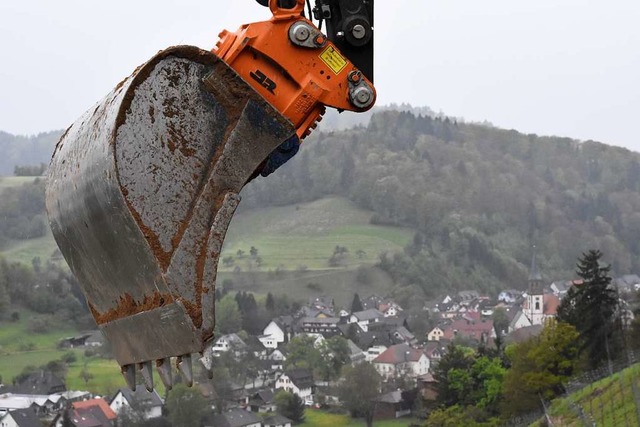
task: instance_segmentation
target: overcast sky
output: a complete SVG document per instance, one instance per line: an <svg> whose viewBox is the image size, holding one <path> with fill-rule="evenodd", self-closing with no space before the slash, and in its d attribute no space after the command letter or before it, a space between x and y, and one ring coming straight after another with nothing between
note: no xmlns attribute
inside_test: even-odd
<svg viewBox="0 0 640 427"><path fill-rule="evenodd" d="M487 120L500 127L513 128L523 132L591 139L640 151L640 0L376 0L376 84L379 104L406 102L475 121ZM160 49L177 44L192 44L210 50L222 28L234 30L242 23L268 19L270 12L251 0L101 0L0 0L0 129L17 135L65 128L130 72Z"/></svg>

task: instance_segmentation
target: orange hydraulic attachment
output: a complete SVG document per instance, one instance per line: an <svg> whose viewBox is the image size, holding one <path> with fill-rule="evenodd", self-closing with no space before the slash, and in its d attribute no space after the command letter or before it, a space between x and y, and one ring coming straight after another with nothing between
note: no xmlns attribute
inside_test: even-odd
<svg viewBox="0 0 640 427"><path fill-rule="evenodd" d="M302 16L305 0L298 0L295 8L285 9L278 7L278 0L270 0L269 7L274 16L270 20L243 25L237 32L233 33L225 30L219 35L220 39L212 51L228 64L272 105L293 123L297 134L301 139L310 134L325 111L325 106L359 112L369 110L375 102L376 93L373 85L320 31L311 21Z"/></svg>

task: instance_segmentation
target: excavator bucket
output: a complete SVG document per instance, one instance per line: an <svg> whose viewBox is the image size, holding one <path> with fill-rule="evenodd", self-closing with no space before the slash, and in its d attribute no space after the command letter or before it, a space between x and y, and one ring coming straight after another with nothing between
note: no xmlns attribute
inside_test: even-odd
<svg viewBox="0 0 640 427"><path fill-rule="evenodd" d="M240 200L239 192L276 148L295 134L294 126L215 54L188 46L178 46L161 52L139 68L70 127L57 144L48 173L46 193L46 205L53 234L69 266L82 286L94 318L111 345L115 356L130 387L135 388L136 376L141 377L149 390L153 388L152 365L156 366L163 382L171 388L172 373L169 362L173 356L184 380L189 384L192 380L191 354L199 353L210 369L206 350L213 337L216 270L226 230Z"/></svg>

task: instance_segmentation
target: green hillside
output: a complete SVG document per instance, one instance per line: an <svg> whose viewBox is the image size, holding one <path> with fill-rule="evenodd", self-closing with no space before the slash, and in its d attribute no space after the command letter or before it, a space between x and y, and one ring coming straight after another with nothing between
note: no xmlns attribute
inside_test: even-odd
<svg viewBox="0 0 640 427"><path fill-rule="evenodd" d="M631 427L640 425L640 364L637 364L587 386L565 398L557 399L552 403L549 412L553 425L572 426L594 425L608 427L626 426Z"/></svg>
<svg viewBox="0 0 640 427"><path fill-rule="evenodd" d="M414 232L407 228L371 225L369 221L373 213L356 207L352 202L342 198L326 198L313 202L292 206L264 208L239 212L234 218L228 232L222 257L234 256L234 266L220 266L220 271L232 271L237 265L242 270L248 270L247 264L250 260L249 253L251 246L257 248L262 261L260 268L254 268L255 271L284 270L323 270L331 269L328 262L336 246L346 247L348 251L343 260L334 269L353 268L363 264L376 263L380 254L398 252L411 241ZM49 259L57 247L49 229L45 236L33 239L9 241L1 253L9 262L17 261L29 264L35 256L44 260ZM11 179L15 185L23 184L24 180ZM243 258L237 256L238 249L246 252Z"/></svg>
<svg viewBox="0 0 640 427"><path fill-rule="evenodd" d="M363 264L371 264L377 262L381 253L388 252L398 252L411 241L414 232L407 228L371 225L370 221L373 213L359 208L344 198L329 197L312 202L289 206L261 208L241 212L233 218L226 240L222 258L230 256L234 257L234 266L220 266L220 271L231 271L237 266L245 270L250 259L249 252L252 245L258 250L258 254L262 259L262 270L276 269L285 270L297 270L301 269L324 270L331 268L328 261L337 246L346 247L348 251L336 268L350 268ZM244 257L237 257L238 250L244 251Z"/></svg>

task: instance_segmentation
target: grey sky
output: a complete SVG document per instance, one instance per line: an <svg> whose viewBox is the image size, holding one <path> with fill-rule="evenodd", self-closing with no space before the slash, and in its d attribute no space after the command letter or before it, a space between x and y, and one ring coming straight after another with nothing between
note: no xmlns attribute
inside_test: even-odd
<svg viewBox="0 0 640 427"><path fill-rule="evenodd" d="M640 0L587 1L563 0L376 0L376 84L380 104L407 102L417 106L426 105L438 111L476 121L488 120L499 126L532 133L568 136L580 139L594 139L640 151L640 137L637 130L640 120ZM215 44L220 29L235 30L241 23L268 19L269 11L250 0L221 1L217 0L107 0L1 0L0 5L0 130L24 135L66 127L136 67L162 48L177 44L192 44L209 49Z"/></svg>

